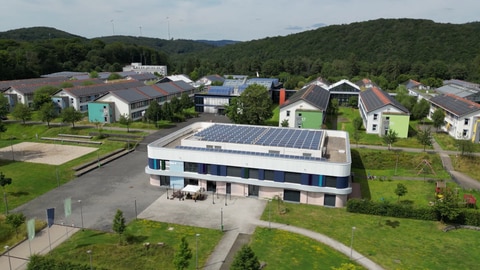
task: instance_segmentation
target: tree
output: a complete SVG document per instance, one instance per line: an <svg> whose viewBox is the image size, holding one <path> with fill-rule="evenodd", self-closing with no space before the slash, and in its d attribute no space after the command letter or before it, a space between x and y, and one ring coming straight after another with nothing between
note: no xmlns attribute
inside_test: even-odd
<svg viewBox="0 0 480 270"><path fill-rule="evenodd" d="M6 118L6 117L9 112L9 103L7 97L0 95L0 119L2 119Z"/></svg>
<svg viewBox="0 0 480 270"><path fill-rule="evenodd" d="M235 123L242 124L261 125L267 120L272 117L273 113L271 109L272 101L266 88L260 85L252 84L245 89L241 95L232 99L230 104L226 108L226 114L231 121Z"/></svg>
<svg viewBox="0 0 480 270"><path fill-rule="evenodd" d="M426 149L426 146L431 146L432 144L431 128L427 128L426 129L422 129L417 133L417 137L416 137L419 143L423 145L423 150L425 153Z"/></svg>
<svg viewBox="0 0 480 270"><path fill-rule="evenodd" d="M413 119L419 120L427 116L430 108L430 106L429 102L425 99L422 99L414 105L412 109L412 113Z"/></svg>
<svg viewBox="0 0 480 270"><path fill-rule="evenodd" d="M288 127L289 126L289 122L288 119L284 119L283 121L282 119L281 126L284 127Z"/></svg>
<svg viewBox="0 0 480 270"><path fill-rule="evenodd" d="M338 99L334 98L332 99L331 99L327 109L327 114L332 115L337 115L339 108L339 103Z"/></svg>
<svg viewBox="0 0 480 270"><path fill-rule="evenodd" d="M2 186L3 192L4 194L5 210L6 215L8 215L8 205L7 196L5 188L6 185L10 185L12 183L12 179L10 178L4 177L6 176L2 173L4 172L0 172L0 186Z"/></svg>
<svg viewBox="0 0 480 270"><path fill-rule="evenodd" d="M362 136L362 134L359 130L355 129L352 136L357 146L358 149L358 145L360 140Z"/></svg>
<svg viewBox="0 0 480 270"><path fill-rule="evenodd" d="M180 98L180 105L182 109L188 109L194 106L194 102L193 101L189 96L187 93L183 93Z"/></svg>
<svg viewBox="0 0 480 270"><path fill-rule="evenodd" d="M108 81L117 80L122 78L122 76L117 73L111 73L108 77L107 79Z"/></svg>
<svg viewBox="0 0 480 270"><path fill-rule="evenodd" d="M8 214L6 217L6 223L13 227L15 230L17 238L18 236L18 228L24 223L25 223L26 218L24 214L22 213L11 213L13 214Z"/></svg>
<svg viewBox="0 0 480 270"><path fill-rule="evenodd" d="M79 121L83 118L83 114L72 107L66 107L62 112L60 116L62 118L62 122L68 123L67 122L72 124L72 128L73 126L74 128L75 122Z"/></svg>
<svg viewBox="0 0 480 270"><path fill-rule="evenodd" d="M473 153L475 149L474 150L474 145L472 141L470 140L463 140L459 139L461 140L456 140L456 145L461 153L462 157L463 156Z"/></svg>
<svg viewBox="0 0 480 270"><path fill-rule="evenodd" d="M129 132L129 126L132 122L131 118L126 114L122 115L120 115L119 122L120 124L125 125L126 125L127 129L127 132Z"/></svg>
<svg viewBox="0 0 480 270"><path fill-rule="evenodd" d="M25 124L27 120L30 120L31 118L32 113L30 109L27 105L25 105L22 103L17 103L14 108L12 114L14 118L22 120L23 124Z"/></svg>
<svg viewBox="0 0 480 270"><path fill-rule="evenodd" d="M40 112L41 120L44 122L46 122L48 127L50 127L49 124L51 120L55 119L58 115L58 113L53 102L48 102L50 103L44 103L40 109L39 114Z"/></svg>
<svg viewBox="0 0 480 270"><path fill-rule="evenodd" d="M174 259L173 261L175 266L177 270L182 270L188 268L189 264L189 261L192 257L192 250L190 249L185 237L181 237L181 242L177 251L174 255Z"/></svg>
<svg viewBox="0 0 480 270"><path fill-rule="evenodd" d="M441 194L441 197L438 197L438 194L434 206L434 208L440 218L440 221L443 222L447 219L453 221L457 218L460 213L458 206L458 193L454 193L449 187Z"/></svg>
<svg viewBox="0 0 480 270"><path fill-rule="evenodd" d="M51 98L53 94L59 90L59 88L54 86L48 85L46 86L41 87L34 91L33 96L33 106L35 110L39 110L42 106L43 104L52 102Z"/></svg>
<svg viewBox="0 0 480 270"><path fill-rule="evenodd" d="M443 110L440 109L436 109L433 114L432 117L433 125L437 130L437 132L439 128L444 125L445 114Z"/></svg>
<svg viewBox="0 0 480 270"><path fill-rule="evenodd" d="M348 102L349 106L354 107L354 108L358 107L358 97L356 96L351 96L350 98L349 96Z"/></svg>
<svg viewBox="0 0 480 270"><path fill-rule="evenodd" d="M398 202L400 199L400 197L404 196L408 191L406 186L403 184L399 183L398 185L397 183L397 186L395 190L395 193L398 197Z"/></svg>
<svg viewBox="0 0 480 270"><path fill-rule="evenodd" d="M354 129L356 130L360 130L363 124L363 119L359 116L358 116L354 118L352 124L353 122Z"/></svg>
<svg viewBox="0 0 480 270"><path fill-rule="evenodd" d="M249 245L243 245L241 249L237 253L235 256L230 269L233 270L256 270L260 268L260 263L257 257Z"/></svg>
<svg viewBox="0 0 480 270"><path fill-rule="evenodd" d="M383 137L384 144L385 142L388 146L388 150L390 150L392 144L398 141L398 134L394 131L391 129L389 129L387 135L386 133Z"/></svg>
<svg viewBox="0 0 480 270"><path fill-rule="evenodd" d="M113 222L113 231L119 235L121 240L121 236L122 236L126 229L125 219L122 211L118 209L117 210Z"/></svg>
<svg viewBox="0 0 480 270"><path fill-rule="evenodd" d="M147 109L145 113L145 116L147 120L155 122L155 125L157 128L158 120L162 119L161 118L162 109L161 107L156 101L152 101Z"/></svg>

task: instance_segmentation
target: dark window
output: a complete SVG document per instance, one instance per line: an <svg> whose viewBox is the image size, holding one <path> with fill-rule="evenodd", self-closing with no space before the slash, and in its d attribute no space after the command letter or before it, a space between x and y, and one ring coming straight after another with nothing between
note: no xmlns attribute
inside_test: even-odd
<svg viewBox="0 0 480 270"><path fill-rule="evenodd" d="M327 187L331 187L336 188L336 179L337 181L336 177L328 176L326 176L325 179L325 186Z"/></svg>
<svg viewBox="0 0 480 270"><path fill-rule="evenodd" d="M194 172L196 173L198 169L198 164L196 163L188 162L184 162L184 171L187 172Z"/></svg>
<svg viewBox="0 0 480 270"><path fill-rule="evenodd" d="M265 170L265 175L264 179L267 180L272 180L273 182L274 178L274 171L272 170Z"/></svg>
<svg viewBox="0 0 480 270"><path fill-rule="evenodd" d="M286 111L286 116L290 116L290 111Z"/></svg>
<svg viewBox="0 0 480 270"><path fill-rule="evenodd" d="M242 173L242 171L240 167L234 167L228 166L227 169L227 176L236 177L241 177Z"/></svg>
<svg viewBox="0 0 480 270"><path fill-rule="evenodd" d="M336 196L334 195L329 194L325 194L324 199L324 206L333 206L333 207L335 206Z"/></svg>
<svg viewBox="0 0 480 270"><path fill-rule="evenodd" d="M285 172L285 182L293 183L297 183L300 184L301 182L301 174L297 173L287 172Z"/></svg>
<svg viewBox="0 0 480 270"><path fill-rule="evenodd" d="M249 177L254 179L258 179L259 174L258 173L258 169L250 169L249 172Z"/></svg>

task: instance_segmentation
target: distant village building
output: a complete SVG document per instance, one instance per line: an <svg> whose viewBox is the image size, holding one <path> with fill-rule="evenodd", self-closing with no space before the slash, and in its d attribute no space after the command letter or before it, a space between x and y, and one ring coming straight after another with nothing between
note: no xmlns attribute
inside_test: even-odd
<svg viewBox="0 0 480 270"><path fill-rule="evenodd" d="M159 65L142 65L142 63L131 63L131 64L124 67L123 68L123 72L130 71L134 71L138 73L157 73L163 76L167 76L167 66Z"/></svg>

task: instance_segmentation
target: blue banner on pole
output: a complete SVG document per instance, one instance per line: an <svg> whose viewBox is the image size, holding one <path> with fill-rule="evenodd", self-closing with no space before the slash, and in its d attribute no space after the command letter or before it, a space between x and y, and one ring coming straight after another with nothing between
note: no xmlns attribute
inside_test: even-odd
<svg viewBox="0 0 480 270"><path fill-rule="evenodd" d="M55 208L48 208L50 209L46 209L47 217L47 223L48 227L51 227L54 223L54 218Z"/></svg>

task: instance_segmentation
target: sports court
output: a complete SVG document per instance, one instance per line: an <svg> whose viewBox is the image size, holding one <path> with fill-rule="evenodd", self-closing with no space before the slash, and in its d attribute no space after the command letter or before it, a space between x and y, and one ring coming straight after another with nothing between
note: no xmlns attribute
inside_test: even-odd
<svg viewBox="0 0 480 270"><path fill-rule="evenodd" d="M92 147L78 146L58 144L26 142L21 142L23 143L14 144L8 147L0 148L0 159L20 161L53 165L60 165L69 161L77 158L97 150L97 148Z"/></svg>

